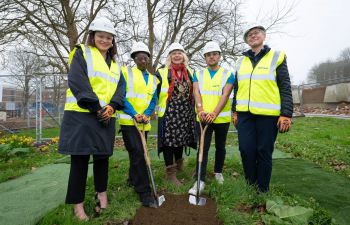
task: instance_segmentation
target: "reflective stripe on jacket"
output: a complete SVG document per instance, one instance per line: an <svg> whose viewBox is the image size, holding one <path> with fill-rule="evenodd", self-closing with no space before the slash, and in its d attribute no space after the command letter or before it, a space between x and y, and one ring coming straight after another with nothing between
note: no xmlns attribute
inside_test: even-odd
<svg viewBox="0 0 350 225"><path fill-rule="evenodd" d="M86 46L81 44L80 47L82 50L85 61L86 60L89 82L91 86L93 91L98 98L101 106L102 107L110 103L112 97L116 90L120 77L120 64L115 63L112 59L110 69L99 51L96 47ZM85 112L89 112L89 110L81 108L77 103L77 100L70 89L67 89L66 94L66 101L64 110L70 111ZM71 51L69 58L69 64L70 64L76 51L77 47ZM115 117L115 114L112 116Z"/></svg>
<svg viewBox="0 0 350 225"><path fill-rule="evenodd" d="M249 111L254 114L260 115L279 116L280 114L281 102L279 89L276 80L276 69L283 61L285 56L284 52L276 51L271 50L262 58L254 68L249 58L245 56L240 59L237 65L237 72L238 90L236 98L236 111L241 112Z"/></svg>
<svg viewBox="0 0 350 225"><path fill-rule="evenodd" d="M158 117L163 117L165 113L167 104L169 84L168 77L169 69L168 67L164 67L166 68L158 69L158 73L160 74L162 81L161 90L159 95L158 106ZM192 72L188 67L187 70L189 78L190 79L192 79L193 75L192 76Z"/></svg>
<svg viewBox="0 0 350 225"><path fill-rule="evenodd" d="M147 85L143 76L142 71L135 66L131 68L129 67L122 67L122 73L125 79L126 85L126 98L133 107L135 111L139 114L143 114L143 113L148 107L157 88L159 81L155 75L149 74L149 78ZM125 125L132 126L134 125L132 117L122 111L118 111L119 115L119 125ZM145 131L149 131L151 128L151 123L145 125ZM140 130L143 126L139 125Z"/></svg>
<svg viewBox="0 0 350 225"><path fill-rule="evenodd" d="M216 74L211 78L208 68L205 69L198 72L197 75L198 83L202 100L203 110L206 112L213 112L220 100L223 93L223 90L232 71L220 67ZM213 122L218 124L221 123L229 123L231 120L231 106L230 108L231 101L227 101L224 107L217 117ZM231 92L230 99L233 97ZM197 122L199 119L197 115Z"/></svg>

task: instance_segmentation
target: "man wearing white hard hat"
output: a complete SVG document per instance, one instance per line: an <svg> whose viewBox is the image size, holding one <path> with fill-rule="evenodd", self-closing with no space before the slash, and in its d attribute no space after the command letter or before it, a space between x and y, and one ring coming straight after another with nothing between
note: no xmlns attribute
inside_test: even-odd
<svg viewBox="0 0 350 225"><path fill-rule="evenodd" d="M199 122L208 126L204 139L203 161L201 166L200 183L199 191L202 192L204 190L207 164L210 145L213 132L215 132L215 148L216 146L214 172L216 181L221 185L224 181L222 173L226 152L226 139L231 119L231 108L229 99L232 92L234 80L234 76L231 70L220 67L221 50L219 44L213 41L210 41L204 46L203 51L207 67L197 71L194 76L194 94L196 102L197 115L197 124L198 136L200 136ZM197 181L189 191L189 194L196 195L197 189ZM196 170L198 173L198 164ZM197 155L198 158L199 151Z"/></svg>
<svg viewBox="0 0 350 225"><path fill-rule="evenodd" d="M155 108L157 100L157 90L160 91L160 82L155 75L148 72L147 68L150 63L150 52L147 46L142 42L137 42L132 46L131 57L136 65L132 68L128 67L122 67L122 73L126 83L126 89L125 108L121 111L119 111L119 122L124 143L129 155L130 162L128 183L135 189L143 206L150 207L156 207L156 203L151 193L148 176L146 163L144 157L144 152L141 139L137 129L134 125L134 119L138 124L138 129L143 129L143 123L146 135L151 130L150 117Z"/></svg>
<svg viewBox="0 0 350 225"><path fill-rule="evenodd" d="M177 178L177 173L183 169L183 154L184 148L189 147L196 148L195 123L195 118L192 92L193 88L192 79L192 72L188 66L188 58L182 45L178 43L172 43L168 48L168 55L165 64L165 68L158 69L157 74L161 79L162 81L161 91L159 96L158 125L158 153L163 153L166 169L166 179L177 186L181 186L182 184Z"/></svg>
<svg viewBox="0 0 350 225"><path fill-rule="evenodd" d="M240 58L237 64L236 73L235 93L232 106L233 114L233 121L238 131L239 148L241 155L245 177L248 183L256 187L259 192L268 192L272 169L272 155L278 131L282 133L288 131L291 125L291 119L293 111L293 105L290 78L286 61L285 52L273 50L264 43L266 36L266 29L260 25L250 27L244 34L244 41L248 44L251 49L247 51L243 52L243 57Z"/></svg>
<svg viewBox="0 0 350 225"><path fill-rule="evenodd" d="M108 205L107 195L108 171L108 167L109 157L112 155L115 138L115 132L116 110L121 110L124 106L124 101L125 83L120 74L120 67L115 59L116 51L115 38L116 32L112 22L105 18L97 18L90 24L88 37L86 45L78 45L71 51L69 59L70 68L68 75L68 84L69 88L66 93L66 101L64 111L63 121L61 126L58 151L63 154L71 155L70 173L69 178L66 199L66 204L74 204L74 214L80 220L88 220L84 207L87 174L90 155L93 155L93 169L95 192L96 213L101 213Z"/></svg>

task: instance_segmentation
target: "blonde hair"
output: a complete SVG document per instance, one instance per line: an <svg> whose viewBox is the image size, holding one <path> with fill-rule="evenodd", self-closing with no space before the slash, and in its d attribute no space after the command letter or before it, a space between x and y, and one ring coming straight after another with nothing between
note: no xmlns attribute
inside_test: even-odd
<svg viewBox="0 0 350 225"><path fill-rule="evenodd" d="M183 63L185 67L188 67L189 60L187 55L183 52L181 50L181 53L184 59L184 62ZM170 67L171 63L172 64L171 60L171 56L172 52L170 53L169 53L166 59L165 63L166 67Z"/></svg>

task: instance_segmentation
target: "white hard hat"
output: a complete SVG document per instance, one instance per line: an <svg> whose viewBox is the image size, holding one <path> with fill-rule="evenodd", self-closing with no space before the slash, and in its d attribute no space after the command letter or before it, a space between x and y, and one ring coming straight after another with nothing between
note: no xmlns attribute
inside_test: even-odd
<svg viewBox="0 0 350 225"><path fill-rule="evenodd" d="M214 52L220 52L221 54L221 50L220 47L218 43L214 41L209 41L211 42L207 42L203 49L203 55L207 54L205 53Z"/></svg>
<svg viewBox="0 0 350 225"><path fill-rule="evenodd" d="M263 31L264 32L266 32L266 30L263 26L259 25L251 25L253 26L249 26L249 27L245 32L243 37L245 42L247 43L247 39L248 33L252 30L256 28L257 29L259 29Z"/></svg>
<svg viewBox="0 0 350 225"><path fill-rule="evenodd" d="M185 52L184 47L179 43L175 42L171 44L168 49L168 53L169 55L172 51L176 50L179 50L183 52Z"/></svg>
<svg viewBox="0 0 350 225"><path fill-rule="evenodd" d="M150 56L150 52L148 47L142 42L135 42L132 47L131 52L131 58L134 58L135 54L135 53L139 52L143 52L147 53L148 56Z"/></svg>
<svg viewBox="0 0 350 225"><path fill-rule="evenodd" d="M116 31L112 22L108 19L104 17L98 17L100 18L95 18L91 23L89 27L89 31L101 31L109 33L115 36L117 35Z"/></svg>

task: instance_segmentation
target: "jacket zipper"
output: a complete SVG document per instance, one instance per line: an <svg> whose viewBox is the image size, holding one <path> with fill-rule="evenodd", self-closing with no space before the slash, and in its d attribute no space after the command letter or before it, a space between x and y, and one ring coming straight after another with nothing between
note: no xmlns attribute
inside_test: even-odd
<svg viewBox="0 0 350 225"><path fill-rule="evenodd" d="M250 113L250 100L251 92L251 88L252 74L255 68L255 67L254 65L252 72L251 70L250 78L249 89L248 104L248 110Z"/></svg>
<svg viewBox="0 0 350 225"><path fill-rule="evenodd" d="M253 71L252 69L250 76L249 90L248 105L248 111L250 111L250 102L251 98L250 100L251 92L251 88L252 74L253 73L255 68L258 64L260 61L266 54L260 59L259 60L255 65L251 62L253 67Z"/></svg>

